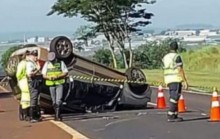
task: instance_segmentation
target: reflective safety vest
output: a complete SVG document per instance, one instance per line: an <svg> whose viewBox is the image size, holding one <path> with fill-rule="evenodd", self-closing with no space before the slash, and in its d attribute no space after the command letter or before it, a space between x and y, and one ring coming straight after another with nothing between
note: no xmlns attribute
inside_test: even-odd
<svg viewBox="0 0 220 139"><path fill-rule="evenodd" d="M23 60L18 64L16 73L16 77L18 81L22 79L22 78L26 78L26 60Z"/></svg>
<svg viewBox="0 0 220 139"><path fill-rule="evenodd" d="M30 93L28 84L28 80L26 72L26 60L23 60L18 64L17 68L16 77L18 81L18 87L20 88L21 92L21 98L20 102L22 109L26 109L26 108L30 107Z"/></svg>
<svg viewBox="0 0 220 139"><path fill-rule="evenodd" d="M166 84L177 82L182 82L183 80L179 73L178 68L177 70L176 58L180 55L176 53L170 53L166 55L165 55L163 59L164 68L163 66L164 72L164 80Z"/></svg>
<svg viewBox="0 0 220 139"><path fill-rule="evenodd" d="M50 62L48 62L47 69L47 73L46 73L48 77L55 77L60 75L61 74L62 74L61 62L57 62L53 64ZM65 79L59 79L55 80L51 81L53 80L46 80L46 84L47 86L60 85L65 83Z"/></svg>

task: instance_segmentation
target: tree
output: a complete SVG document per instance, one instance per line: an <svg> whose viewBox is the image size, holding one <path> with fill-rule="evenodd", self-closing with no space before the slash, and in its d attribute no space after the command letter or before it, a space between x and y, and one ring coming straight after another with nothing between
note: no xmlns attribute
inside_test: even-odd
<svg viewBox="0 0 220 139"><path fill-rule="evenodd" d="M151 42L144 45L139 46L134 52L134 65L137 67L148 69L157 69L162 68L162 59L170 50L170 46L169 46L171 41L173 41L173 39L166 39L160 43L156 42ZM180 42L179 48L179 52L181 53L186 51L186 50Z"/></svg>
<svg viewBox="0 0 220 139"><path fill-rule="evenodd" d="M98 52L97 50L93 56L94 60L95 61L102 64L106 66L108 66L112 65L112 61L111 63L112 59L112 57L110 51L111 50L105 49L99 49Z"/></svg>
<svg viewBox="0 0 220 139"><path fill-rule="evenodd" d="M131 67L133 62L133 53L131 47L131 40L130 33L139 31L141 30L137 28L140 26L142 26L143 27L151 23L148 21L153 15L152 13L148 13L146 12L146 8L143 8L143 4L145 3L146 4L154 3L156 1L152 1L150 2L142 0L138 1L134 0L130 0L126 1L118 1L118 8L117 6L119 12L117 13L113 12L110 7L108 7L109 11L113 14L118 14L118 18L119 17L116 21L115 25L113 23L113 28L114 26L117 28L113 30L112 29L113 35L116 39L118 44L119 44L119 49L122 55L125 65L126 69L128 67ZM125 48L125 41L127 40L129 44L129 47L127 55L126 54L127 50ZM123 2L127 3L124 5L121 3Z"/></svg>
<svg viewBox="0 0 220 139"><path fill-rule="evenodd" d="M123 58L124 64L126 68L132 66L133 59L133 55L131 47L131 40L130 33L133 32L137 32L141 30L137 28L140 26L145 26L151 23L148 20L154 15L151 13L147 13L145 8L140 8L143 7L143 3L148 4L153 3L156 1L151 1L151 2L140 0L141 1L131 0L126 0L124 1L110 1L109 0L110 4L105 4L105 6L108 12L108 14L104 14L108 16L109 17L104 17L102 23L101 21L99 26L97 26L97 27L99 31L104 32L105 35L110 44L114 44L114 42L116 42L119 49ZM125 48L125 44L126 40L128 41L129 45L129 53L126 54L127 50ZM111 50L114 50L114 46L110 45ZM135 7L139 7L138 9Z"/></svg>
<svg viewBox="0 0 220 139"><path fill-rule="evenodd" d="M139 26L144 26L150 23L150 22L146 20L150 19L152 15L151 13L145 13L145 9L135 10L136 5L141 7L140 3L144 3L149 4L153 3L156 1L149 2L145 0L88 0L59 0L52 6L52 10L47 14L50 15L56 13L59 15L64 15L64 17L71 17L76 16L80 14L86 21L92 22L96 24L96 32L102 32L105 36L109 43L110 48L113 59L114 66L116 66L116 60L114 54L114 50L116 46L118 46L123 58L124 63L126 68L128 67L127 60L125 53L125 44L126 38L130 44L131 40L129 34L134 31L138 31L137 28ZM129 66L133 65L132 64L132 56L131 45L129 45L129 52L130 50L129 61ZM131 21L130 18L141 18L145 20L141 21Z"/></svg>
<svg viewBox="0 0 220 139"><path fill-rule="evenodd" d="M93 31L92 25L82 25L84 26L80 26L76 31L74 34L79 40L81 40L85 41L86 46L88 46L88 41L91 37L92 38L96 36L94 30Z"/></svg>
<svg viewBox="0 0 220 139"><path fill-rule="evenodd" d="M1 64L3 68L6 68L6 65L12 53L17 50L21 48L21 46L15 46L11 47L2 54L1 59Z"/></svg>

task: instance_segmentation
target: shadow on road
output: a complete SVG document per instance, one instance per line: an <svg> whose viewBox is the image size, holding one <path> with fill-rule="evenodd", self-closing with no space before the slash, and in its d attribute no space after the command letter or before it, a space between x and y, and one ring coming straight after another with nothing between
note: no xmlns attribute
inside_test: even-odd
<svg viewBox="0 0 220 139"><path fill-rule="evenodd" d="M0 92L0 99L3 98L8 98L12 96L11 93L4 92Z"/></svg>
<svg viewBox="0 0 220 139"><path fill-rule="evenodd" d="M199 120L206 120L210 118L208 117L201 117L197 118L194 118L186 119L185 118L183 122L198 121Z"/></svg>

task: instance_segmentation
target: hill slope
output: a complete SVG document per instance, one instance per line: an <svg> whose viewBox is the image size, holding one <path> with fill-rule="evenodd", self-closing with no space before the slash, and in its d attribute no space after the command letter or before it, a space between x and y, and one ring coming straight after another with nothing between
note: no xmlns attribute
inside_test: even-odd
<svg viewBox="0 0 220 139"><path fill-rule="evenodd" d="M220 46L211 46L196 50L191 50L185 53L181 54L183 58L185 64L184 68L186 69L184 70L195 71L199 71L216 72L220 72Z"/></svg>

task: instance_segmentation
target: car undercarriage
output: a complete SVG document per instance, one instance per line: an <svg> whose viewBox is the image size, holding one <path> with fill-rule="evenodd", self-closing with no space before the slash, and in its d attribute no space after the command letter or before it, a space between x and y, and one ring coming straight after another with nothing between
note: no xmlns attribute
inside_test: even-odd
<svg viewBox="0 0 220 139"><path fill-rule="evenodd" d="M82 111L84 112L89 111L93 112L110 111L114 111L121 106L138 107L147 108L147 102L149 102L151 98L151 89L149 85L144 74L140 69L136 68L130 68L123 72L108 67L76 54L73 51L73 46L71 42L67 37L63 36L58 36L52 40L49 47L49 51L48 50L40 46L35 46L27 47L25 46L20 49L15 51L10 57L5 70L7 74L10 78L9 82L11 88L18 100L20 95L20 93L15 76L17 64L21 61L21 58L24 54L25 50L37 49L39 53L39 59L42 65L47 59L47 53L50 51L55 52L57 59L64 61L68 68L69 72L64 88L63 104L63 108L68 111ZM43 79L41 86L40 104L45 112L52 110L52 104L49 89L45 84Z"/></svg>

